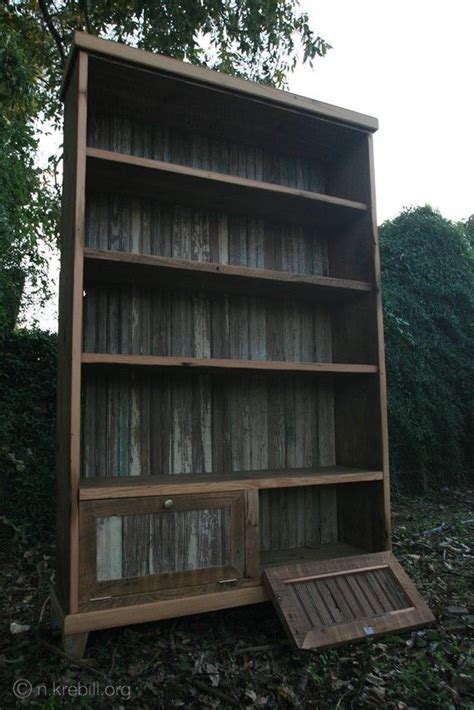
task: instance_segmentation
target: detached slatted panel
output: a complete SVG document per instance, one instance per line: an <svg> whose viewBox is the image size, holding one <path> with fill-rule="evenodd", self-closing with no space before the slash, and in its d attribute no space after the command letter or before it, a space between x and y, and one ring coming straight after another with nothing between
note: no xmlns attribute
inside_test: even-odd
<svg viewBox="0 0 474 710"><path fill-rule="evenodd" d="M431 623L435 618L391 552L382 552L368 555L268 568L264 572L265 585L289 635L296 647L304 649L335 647L343 643L392 631L404 631Z"/></svg>

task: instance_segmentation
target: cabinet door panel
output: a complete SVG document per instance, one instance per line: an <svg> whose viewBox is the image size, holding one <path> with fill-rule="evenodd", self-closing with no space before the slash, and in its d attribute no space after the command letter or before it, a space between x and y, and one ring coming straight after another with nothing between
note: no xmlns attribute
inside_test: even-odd
<svg viewBox="0 0 474 710"><path fill-rule="evenodd" d="M80 580L82 600L215 583L225 580L242 578L244 573L245 511L243 491L211 494L179 495L171 498L162 496L132 499L116 499L84 502L81 506Z"/></svg>

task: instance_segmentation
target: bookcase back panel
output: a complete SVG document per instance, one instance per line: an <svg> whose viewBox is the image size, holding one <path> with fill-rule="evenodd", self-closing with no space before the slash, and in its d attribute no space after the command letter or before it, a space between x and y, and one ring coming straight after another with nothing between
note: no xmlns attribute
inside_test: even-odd
<svg viewBox="0 0 474 710"><path fill-rule="evenodd" d="M181 205L173 205L146 198L91 192L88 196L86 208L86 226L85 245L93 249L127 251L137 253L201 261L320 275L328 275L327 236L322 228L274 223L251 216L229 215L219 212L201 210Z"/></svg>
<svg viewBox="0 0 474 710"><path fill-rule="evenodd" d="M84 351L95 352L207 358L230 358L255 360L304 361L331 361L331 317L328 307L320 303L269 299L259 297L179 291L142 289L129 286L117 287L89 286L84 301Z"/></svg>
<svg viewBox="0 0 474 710"><path fill-rule="evenodd" d="M203 169L300 189L325 193L325 169L323 163L309 153L307 158L286 155L274 150L270 151L254 145L243 144L224 137L209 137L194 131L186 132L178 130L174 126L157 123L147 123L127 117L103 114L93 114L89 117L88 128L88 145L92 147L127 154Z"/></svg>
<svg viewBox="0 0 474 710"><path fill-rule="evenodd" d="M317 545L337 542L337 513L336 486L305 486L292 488L261 490L259 494L260 508L260 551L271 551L295 549Z"/></svg>
<svg viewBox="0 0 474 710"><path fill-rule="evenodd" d="M96 565L98 582L115 579L144 576L227 565L231 563L230 548L230 533L231 517L229 508L204 509L130 515L115 515L96 518Z"/></svg>
<svg viewBox="0 0 474 710"><path fill-rule="evenodd" d="M141 476L174 474L300 468L335 464L333 385L331 381L294 376L242 375L222 376L200 375L193 373L135 374L127 371L107 374L102 371L96 375L89 373L83 384L82 443L82 475L86 477Z"/></svg>

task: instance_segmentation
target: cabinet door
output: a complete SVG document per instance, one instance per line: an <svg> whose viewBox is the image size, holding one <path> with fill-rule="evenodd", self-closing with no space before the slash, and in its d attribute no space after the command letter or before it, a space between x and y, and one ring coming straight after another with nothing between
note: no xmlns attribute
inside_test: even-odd
<svg viewBox="0 0 474 710"><path fill-rule="evenodd" d="M238 491L225 493L166 496L88 501L81 504L80 519L80 597L82 601L106 597L204 585L244 577L245 514L244 493Z"/></svg>
<svg viewBox="0 0 474 710"><path fill-rule="evenodd" d="M300 649L322 649L334 647L344 643L391 632L400 632L429 624L434 621L433 615L391 552L381 552L345 558L311 561L268 568L264 572L264 581L271 599L294 646Z"/></svg>

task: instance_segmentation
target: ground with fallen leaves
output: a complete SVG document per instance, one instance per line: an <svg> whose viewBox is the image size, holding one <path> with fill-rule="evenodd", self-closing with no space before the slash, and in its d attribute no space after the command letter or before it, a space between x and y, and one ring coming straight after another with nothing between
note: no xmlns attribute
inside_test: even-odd
<svg viewBox="0 0 474 710"><path fill-rule="evenodd" d="M268 604L91 634L84 661L74 662L63 655L49 627L48 588L52 574L54 550L52 546L25 547L7 526L0 527L2 556L0 594L2 613L0 621L0 672L2 692L0 708L15 707L15 703L44 708L78 707L83 708L122 707L145 708L272 708L276 707L331 708L361 707L406 708L474 708L473 662L469 652L474 624L473 594L474 548L474 491L444 489L431 498L394 498L394 552L431 607L438 621L427 630L369 640L323 653L299 653L291 650L273 608ZM25 678L36 691L26 700L15 700L12 691L13 682ZM18 691L27 695L30 686L19 684Z"/></svg>

